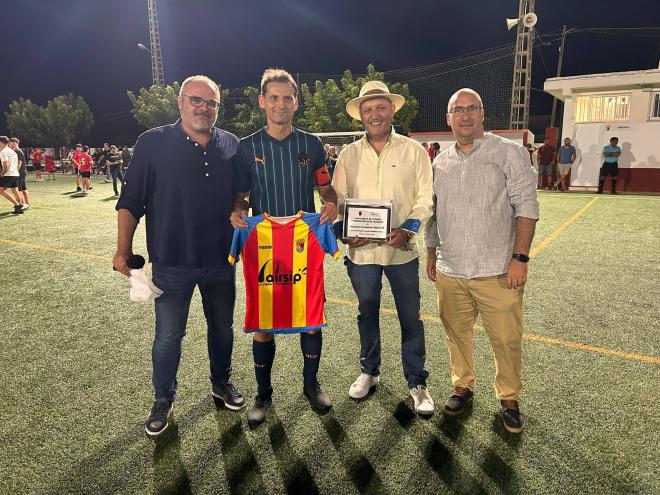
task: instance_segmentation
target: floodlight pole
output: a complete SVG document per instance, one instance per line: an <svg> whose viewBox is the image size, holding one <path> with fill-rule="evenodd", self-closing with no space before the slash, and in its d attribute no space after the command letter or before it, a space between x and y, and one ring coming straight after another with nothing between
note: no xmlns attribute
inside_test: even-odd
<svg viewBox="0 0 660 495"><path fill-rule="evenodd" d="M532 52L532 44L534 28L526 28L522 21L523 17L527 14L534 12L534 8L535 0L520 0L519 9L515 49L514 54L514 66L512 88L510 122L509 129L527 129L529 121L529 104L531 84Z"/></svg>
<svg viewBox="0 0 660 495"><path fill-rule="evenodd" d="M164 75L163 64L158 24L156 0L147 0L148 6L149 27L150 43L150 50L148 50L151 55L152 77L153 85L164 85Z"/></svg>
<svg viewBox="0 0 660 495"><path fill-rule="evenodd" d="M560 77L561 73L564 52L564 48L566 33L566 25L563 25L562 32L561 41L559 49L559 54L556 77ZM553 97L553 103L550 123L550 127L555 127L555 119L557 111L557 107L558 99L555 97Z"/></svg>

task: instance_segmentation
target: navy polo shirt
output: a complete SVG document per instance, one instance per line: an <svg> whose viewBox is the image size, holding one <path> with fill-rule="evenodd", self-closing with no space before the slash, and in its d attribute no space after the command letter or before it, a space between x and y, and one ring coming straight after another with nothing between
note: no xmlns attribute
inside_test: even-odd
<svg viewBox="0 0 660 495"><path fill-rule="evenodd" d="M194 268L226 266L233 233L229 218L233 208L234 191L233 187L235 160L238 139L235 135L214 127L212 131L212 138L206 148L194 141L184 133L178 120L175 124L154 128L140 135L135 145L133 155L126 173L124 185L115 209L126 209L138 220L145 214L147 248L150 261L167 266L177 266Z"/></svg>

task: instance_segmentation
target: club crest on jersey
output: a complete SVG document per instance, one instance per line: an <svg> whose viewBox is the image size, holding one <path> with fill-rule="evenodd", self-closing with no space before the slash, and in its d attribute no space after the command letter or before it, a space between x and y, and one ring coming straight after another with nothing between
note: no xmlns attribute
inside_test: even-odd
<svg viewBox="0 0 660 495"><path fill-rule="evenodd" d="M310 156L306 153L302 152L298 154L298 161L301 167L305 167L309 164L310 158Z"/></svg>
<svg viewBox="0 0 660 495"><path fill-rule="evenodd" d="M254 158L256 163L261 165L264 166L266 165L266 159L265 155L262 157L255 156Z"/></svg>
<svg viewBox="0 0 660 495"><path fill-rule="evenodd" d="M300 253L304 252L305 246L305 240L303 239L296 239L296 251Z"/></svg>

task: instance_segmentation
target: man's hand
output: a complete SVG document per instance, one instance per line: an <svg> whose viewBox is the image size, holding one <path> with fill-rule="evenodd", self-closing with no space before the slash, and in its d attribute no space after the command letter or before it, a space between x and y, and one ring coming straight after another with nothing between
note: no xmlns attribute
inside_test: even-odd
<svg viewBox="0 0 660 495"><path fill-rule="evenodd" d="M428 277L432 282L436 282L437 273L436 270L437 269L436 265L436 261L435 257L431 258L432 257L427 257L426 264L426 272Z"/></svg>
<svg viewBox="0 0 660 495"><path fill-rule="evenodd" d="M411 234L404 230L399 228L395 228L387 236L388 240L385 244L395 248L398 248L402 246L411 238Z"/></svg>
<svg viewBox="0 0 660 495"><path fill-rule="evenodd" d="M527 274L528 268L527 264L512 258L509 263L507 271L507 288L511 289L520 288L524 286L527 280Z"/></svg>
<svg viewBox="0 0 660 495"><path fill-rule="evenodd" d="M129 268L127 262L132 253L121 253L117 252L113 258L113 268L118 272L130 278L130 273Z"/></svg>
<svg viewBox="0 0 660 495"><path fill-rule="evenodd" d="M328 221L334 221L337 217L338 212L336 204L329 202L325 202L323 206L321 206L321 212L320 223L322 224Z"/></svg>
<svg viewBox="0 0 660 495"><path fill-rule="evenodd" d="M230 221L231 225L235 228L243 227L244 228L248 226L247 222L241 217L247 216L248 210L234 210L230 216Z"/></svg>

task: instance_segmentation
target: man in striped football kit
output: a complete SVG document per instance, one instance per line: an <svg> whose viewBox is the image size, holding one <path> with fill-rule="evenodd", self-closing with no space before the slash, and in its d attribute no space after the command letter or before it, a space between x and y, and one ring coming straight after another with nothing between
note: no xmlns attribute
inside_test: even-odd
<svg viewBox="0 0 660 495"><path fill-rule="evenodd" d="M230 219L233 226L245 228L249 225L243 218L251 207L253 216L267 214L273 217L294 216L301 211L309 213L315 212L313 189L315 184L324 203L319 223L332 222L337 216L336 195L330 184L330 178L325 163L325 154L319 138L292 126L293 116L298 107L298 88L296 82L288 72L280 69L267 69L262 76L259 105L265 111L267 124L264 128L240 141L236 157L237 162L235 190L243 192L236 193L234 210ZM253 352L258 392L254 407L248 411L248 425L255 426L262 423L272 402L271 371L275 353L275 341L272 334L255 331L253 339ZM319 329L301 333L301 347L304 363L303 367L304 393L314 408L321 411L331 408L331 400L322 392L317 377L323 338Z"/></svg>

